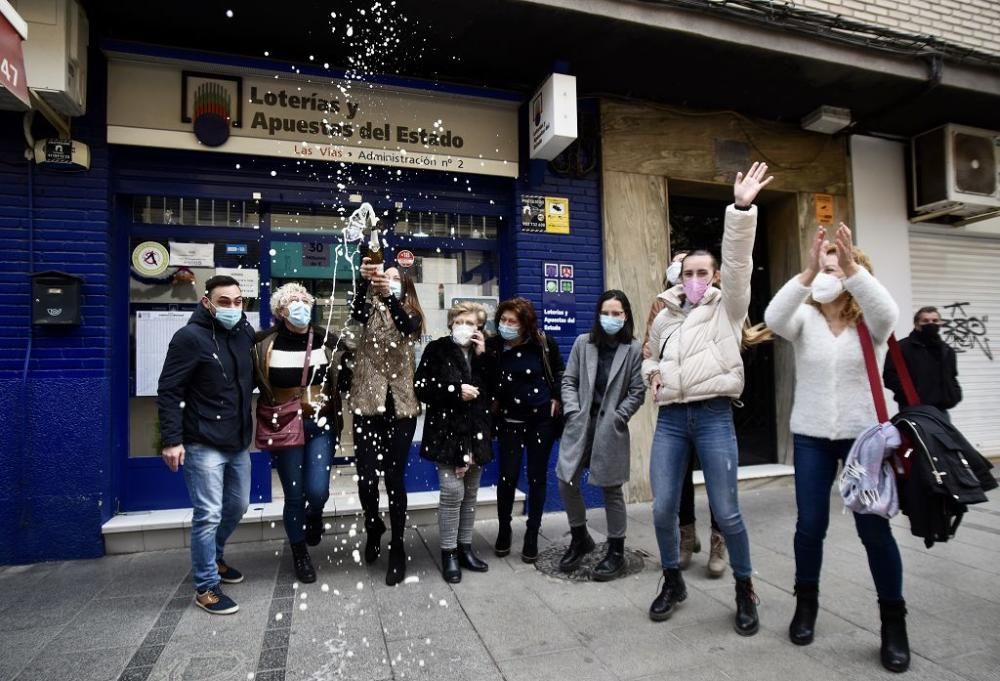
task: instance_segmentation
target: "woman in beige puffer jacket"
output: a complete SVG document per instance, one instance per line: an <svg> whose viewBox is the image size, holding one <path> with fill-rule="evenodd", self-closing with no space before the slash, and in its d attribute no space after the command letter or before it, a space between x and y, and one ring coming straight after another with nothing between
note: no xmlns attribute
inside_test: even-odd
<svg viewBox="0 0 1000 681"><path fill-rule="evenodd" d="M744 373L741 355L742 334L748 311L757 210L753 202L760 190L770 182L765 164L754 164L745 176L738 172L734 186L734 204L726 208L721 269L711 254L701 250L689 254L682 263L681 284L666 292L666 304L653 321L648 340L650 357L643 362L643 375L653 390L659 411L650 460L654 523L664 577L663 588L649 609L653 621L667 620L688 595L679 568L678 514L684 477L693 451L700 457L711 506L725 539L736 584L736 632L744 636L754 635L759 629L748 538L738 504L737 485L738 452L731 403L744 389Z"/></svg>

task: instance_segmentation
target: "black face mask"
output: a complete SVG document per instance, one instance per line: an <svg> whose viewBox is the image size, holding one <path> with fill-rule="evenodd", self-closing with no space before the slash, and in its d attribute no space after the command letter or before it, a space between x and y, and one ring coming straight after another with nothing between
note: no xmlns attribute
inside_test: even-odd
<svg viewBox="0 0 1000 681"><path fill-rule="evenodd" d="M935 343L940 342L940 329L938 324L925 324L920 329L921 338L926 342L931 343Z"/></svg>

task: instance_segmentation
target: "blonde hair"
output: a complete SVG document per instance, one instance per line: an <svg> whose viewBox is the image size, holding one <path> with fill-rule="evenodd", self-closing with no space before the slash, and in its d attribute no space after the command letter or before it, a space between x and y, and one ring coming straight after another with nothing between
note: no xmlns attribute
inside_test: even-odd
<svg viewBox="0 0 1000 681"><path fill-rule="evenodd" d="M270 306L272 317L278 318L280 309L288 306L290 297L295 294L301 295L305 303L311 306L315 303L315 299L302 284L295 282L288 282L272 292L270 300Z"/></svg>
<svg viewBox="0 0 1000 681"><path fill-rule="evenodd" d="M862 318L863 312L856 299L848 292L848 302L842 312L841 317L849 323L855 323ZM852 256L855 262L866 269L870 274L874 274L873 267L871 260L858 246L852 246ZM806 302L818 310L821 310L821 305L813 299L811 295ZM823 254L824 256L837 252L836 246L831 244L826 249Z"/></svg>
<svg viewBox="0 0 1000 681"><path fill-rule="evenodd" d="M485 323L487 316L485 307L481 304L469 301L463 301L455 304L449 309L447 319L447 326L451 328L455 318L461 315L470 313L475 315L478 325L481 326Z"/></svg>

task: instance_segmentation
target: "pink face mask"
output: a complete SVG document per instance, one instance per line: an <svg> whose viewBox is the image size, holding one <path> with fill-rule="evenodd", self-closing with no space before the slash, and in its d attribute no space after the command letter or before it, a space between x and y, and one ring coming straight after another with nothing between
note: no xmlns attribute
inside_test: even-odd
<svg viewBox="0 0 1000 681"><path fill-rule="evenodd" d="M698 305L706 292L711 285L711 279L702 280L695 277L683 280L683 289L688 302L693 305Z"/></svg>

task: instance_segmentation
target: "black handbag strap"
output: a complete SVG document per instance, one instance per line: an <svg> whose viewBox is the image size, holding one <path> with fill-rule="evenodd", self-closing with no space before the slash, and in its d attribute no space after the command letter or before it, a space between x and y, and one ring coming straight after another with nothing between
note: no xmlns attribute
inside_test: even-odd
<svg viewBox="0 0 1000 681"><path fill-rule="evenodd" d="M311 362L311 354L313 345L314 333L312 326L309 327L307 345L305 353L305 359L302 374L300 387L304 389L308 384L308 373Z"/></svg>

